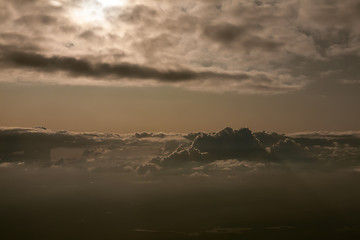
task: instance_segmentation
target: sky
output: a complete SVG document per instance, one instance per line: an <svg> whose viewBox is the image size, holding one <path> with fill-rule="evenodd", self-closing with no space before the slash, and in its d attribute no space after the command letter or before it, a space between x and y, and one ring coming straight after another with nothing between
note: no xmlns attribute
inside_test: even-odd
<svg viewBox="0 0 360 240"><path fill-rule="evenodd" d="M351 0L291 0L287 1L213 0L182 1L156 0L105 0L0 0L0 125L29 127L42 126L58 130L110 132L128 133L137 131L168 132L217 131L227 126L235 128L248 127L257 131L265 130L285 133L312 130L343 131L359 129L360 76L360 2Z"/></svg>
<svg viewBox="0 0 360 240"><path fill-rule="evenodd" d="M0 239L56 239L182 239L186 240L237 239L360 239L360 110L360 1L353 0L50 0L0 0Z"/></svg>

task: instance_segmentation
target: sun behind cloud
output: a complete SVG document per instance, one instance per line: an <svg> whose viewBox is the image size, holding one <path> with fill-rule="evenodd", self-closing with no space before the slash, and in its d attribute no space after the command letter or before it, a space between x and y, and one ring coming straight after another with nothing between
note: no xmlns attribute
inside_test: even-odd
<svg viewBox="0 0 360 240"><path fill-rule="evenodd" d="M98 0L99 3L105 7L116 6L121 6L126 4L126 0Z"/></svg>
<svg viewBox="0 0 360 240"><path fill-rule="evenodd" d="M104 23L105 21L104 9L106 8L115 7L119 7L123 6L127 4L127 0L86 0L88 1L83 1L75 8L71 11L71 18L75 20L78 23Z"/></svg>

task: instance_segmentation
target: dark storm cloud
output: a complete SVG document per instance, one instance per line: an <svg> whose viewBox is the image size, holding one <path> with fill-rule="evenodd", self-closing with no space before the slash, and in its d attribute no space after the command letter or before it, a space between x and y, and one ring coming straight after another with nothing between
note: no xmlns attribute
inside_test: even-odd
<svg viewBox="0 0 360 240"><path fill-rule="evenodd" d="M228 127L216 133L211 134L207 133L196 133L183 136L187 138L193 139L191 145L181 145L172 153L166 156L153 159L152 162L164 167L185 166L188 164L199 164L201 165L218 160L227 159L239 159L235 162L252 159L260 162L269 157L265 151L265 147L248 128L236 130ZM267 138L274 137L274 135L269 134Z"/></svg>
<svg viewBox="0 0 360 240"><path fill-rule="evenodd" d="M260 156L264 153L264 148L258 140L249 129L245 128L237 130L232 130L234 129L228 127L220 131L214 135L202 134L198 136L193 140L192 145L194 148L198 149L202 152L207 152L212 158L217 159L223 159Z"/></svg>
<svg viewBox="0 0 360 240"><path fill-rule="evenodd" d="M236 130L226 128L216 133L202 133L190 134L192 140L188 140L189 135L174 134L140 133L128 135L101 133L74 133L63 131L53 131L43 128L1 128L0 133L0 163L2 167L10 167L20 163L44 166L61 166L74 167L82 169L91 169L91 171L132 172L146 176L169 175L185 175L193 177L207 177L220 174L234 174L238 171L265 171L274 169L304 171L357 171L360 165L360 132L342 133L308 133L294 134L289 136L263 132L252 132L247 128Z"/></svg>
<svg viewBox="0 0 360 240"><path fill-rule="evenodd" d="M2 58L2 62L13 67L21 67L34 68L41 71L48 72L64 71L74 76L103 77L114 75L118 77L148 79L158 79L164 81L177 81L192 80L197 77L197 73L192 71L162 71L152 68L126 63L113 65L104 63L94 64L84 59L80 59L69 57L55 56L51 57L47 57L43 55L34 53L18 52L14 51L12 52L5 52Z"/></svg>
<svg viewBox="0 0 360 240"><path fill-rule="evenodd" d="M276 144L272 145L270 149L273 156L278 159L286 161L294 161L299 162L312 160L315 161L314 157L307 147L305 147L299 143L289 138L284 139L286 140L281 140L276 143Z"/></svg>
<svg viewBox="0 0 360 240"><path fill-rule="evenodd" d="M196 133L183 136L192 140L192 143L180 145L174 152L167 155L155 158L149 163L151 166L155 164L166 169L175 169L180 167L186 169L185 172L197 170L200 175L205 174L207 175L215 171L230 170L248 170L273 168L274 164L281 168L291 166L299 169L306 169L319 170L320 168L333 170L338 169L355 167L359 164L360 148L360 137L355 131L353 134L339 133L334 135L323 133L316 133L319 135L311 136L314 134L295 135L287 136L274 133L258 132L253 133L248 129L234 130L230 128L226 128L218 133Z"/></svg>
<svg viewBox="0 0 360 240"><path fill-rule="evenodd" d="M306 239L312 239L313 234L331 239L357 239L359 218L360 144L360 132L310 132L285 135L265 132L252 132L248 129L237 130L226 128L216 133L166 134L160 136L154 133L121 134L99 133L75 133L63 131L54 131L41 127L31 128L0 128L0 189L2 193L0 221L3 227L2 237L6 239L24 239L30 234L51 239L56 233L61 239L76 236L97 239L104 237L104 229L114 239L121 233L129 239L206 239L210 238L235 239L240 233L245 237L287 239L297 236ZM33 228L34 223L38 226L58 226L64 229L60 234L52 228L45 227ZM151 161L152 156L158 156L168 160L161 162ZM261 152L262 157L252 158L254 152ZM176 146L180 146L172 153L167 153ZM266 154L262 155L265 148Z"/></svg>
<svg viewBox="0 0 360 240"><path fill-rule="evenodd" d="M272 132L274 133L260 132L254 132L255 137L260 141L263 146L268 147L269 147L275 144L281 140L283 140L287 138L284 134L279 134Z"/></svg>
<svg viewBox="0 0 360 240"><path fill-rule="evenodd" d="M214 134L201 133L197 135L189 146L184 145L180 146L171 154L165 157L160 157L152 161L162 166L180 165L183 163L200 162L204 162L204 163L222 159L252 159L257 158L261 159L265 157L266 152L265 149L249 129L234 130L231 128L226 128Z"/></svg>
<svg viewBox="0 0 360 240"><path fill-rule="evenodd" d="M73 76L83 76L97 78L114 76L120 78L153 79L165 82L176 82L198 80L210 79L243 81L244 80L253 78L262 81L266 78L263 74L253 76L246 74L231 74L206 71L196 71L184 69L176 70L161 70L154 68L134 64L126 63L113 64L105 63L92 63L91 61L84 59L79 59L71 57L57 56L48 57L41 54L28 52L14 51L5 46L2 46L2 52L0 60L4 66L16 68L31 68L45 72L50 72L63 71ZM272 81L271 79L267 79L267 81Z"/></svg>

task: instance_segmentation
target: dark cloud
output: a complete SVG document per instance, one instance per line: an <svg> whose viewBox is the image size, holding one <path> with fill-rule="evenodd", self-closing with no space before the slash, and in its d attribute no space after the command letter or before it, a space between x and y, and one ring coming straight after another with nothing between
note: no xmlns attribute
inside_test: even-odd
<svg viewBox="0 0 360 240"><path fill-rule="evenodd" d="M291 137L274 133L260 132L253 133L248 129L234 130L230 128L226 128L218 133L194 133L183 136L192 141L190 144L182 144L173 152L167 155L154 158L151 162L167 169L183 167L187 171L201 170L200 174L207 174L224 170L252 170L260 168L258 167L272 168L273 164L279 164L278 167L297 167L299 171L304 169L319 170L320 168L327 169L337 166L337 168L350 168L355 166L360 163L356 158L360 156L359 150L360 142L360 138L356 133L352 134L347 134L343 133L334 135L322 133L315 134L293 135Z"/></svg>
<svg viewBox="0 0 360 240"><path fill-rule="evenodd" d="M140 169L139 164L146 165L143 161L149 160L153 157L171 152L181 144L189 142L180 135L172 135L160 133L137 133L129 135L124 135L105 133L75 133L64 131L54 131L41 127L33 128L0 128L0 163L22 163L49 166L69 165L81 168L91 168L95 170L113 170L119 171Z"/></svg>
<svg viewBox="0 0 360 240"><path fill-rule="evenodd" d="M16 162L22 161L43 163L47 165L51 165L51 150L57 148L61 148L69 150L78 148L79 149L93 147L100 147L104 146L109 147L114 144L119 146L124 142L120 139L110 139L104 135L91 134L87 133L83 134L74 134L64 131L55 131L47 130L46 128L38 127L39 128L27 129L21 129L13 128L0 130L0 162Z"/></svg>
<svg viewBox="0 0 360 240"><path fill-rule="evenodd" d="M46 166L55 165L73 165L82 168L90 168L105 171L111 170L122 171L134 171L140 174L167 173L169 170L171 174L193 174L197 172L201 175L211 175L220 171L251 171L257 169L287 168L291 165L301 171L308 169L319 171L323 169L334 171L341 169L355 169L360 163L360 136L359 132L341 133L301 133L288 136L264 132L252 132L247 128L236 130L226 128L216 133L199 133L187 135L156 133L136 133L132 135L107 134L103 133L72 133L64 131L53 131L43 128L32 128L28 129L16 128L5 128L0 131L0 162L5 163L11 163L24 162Z"/></svg>
<svg viewBox="0 0 360 240"><path fill-rule="evenodd" d="M174 70L162 70L158 69L134 64L126 63L111 64L107 63L92 63L91 61L84 59L79 59L71 57L57 56L48 57L41 54L35 53L18 51L9 49L5 46L3 46L1 59L0 60L4 66L18 68L32 68L39 71L48 72L64 71L72 76L83 76L96 78L107 77L145 79L152 79L164 82L178 82L200 80L208 79L241 81L254 78L263 81L265 76L262 74L258 75L238 74L222 73L206 71L198 72L191 70L184 69Z"/></svg>
<svg viewBox="0 0 360 240"><path fill-rule="evenodd" d="M0 42L7 50L1 53L2 62L19 70L23 68L31 68L51 74L57 71L67 72L70 77L80 76L94 79L129 78L133 80L152 79L159 82L176 82L176 86L194 90L248 93L265 93L274 94L315 87L310 83L318 83L319 73L327 72L335 67L339 71L332 78L342 83L357 83L357 68L348 69L351 61L357 61L359 46L359 4L351 0L341 1L256 1L201 1L181 3L165 1L157 1L130 3L119 6L102 8L99 2L90 0L78 1L17 1L2 1L0 16L3 20L0 34L4 36ZM23 36L25 41L4 37L9 33ZM28 49L28 46L41 46L41 51ZM116 52L124 53L125 58L117 59ZM73 43L72 48L64 49L64 43ZM93 81L86 81L90 84L100 84ZM231 80L226 85L222 80ZM75 80L75 84L85 81ZM192 84L179 84L188 81Z"/></svg>
<svg viewBox="0 0 360 240"><path fill-rule="evenodd" d="M34 53L17 52L7 52L3 55L2 62L11 66L18 67L23 67L34 68L46 72L64 71L74 76L103 77L114 75L118 77L129 78L152 79L158 79L164 81L179 81L196 79L197 75L194 71L165 71L163 72L154 68L144 67L138 65L125 63L113 65L104 63L102 64L92 64L88 61L83 59L78 59L70 57L63 57L59 56L47 57L43 55Z"/></svg>
<svg viewBox="0 0 360 240"><path fill-rule="evenodd" d="M125 8L127 9L120 9L118 10L119 14L117 19L116 20L134 24L144 22L154 21L154 18L156 18L158 14L156 10L145 5L134 5L136 6L132 6ZM117 9L111 10L110 8L110 14L112 13L113 15L112 11L117 11Z"/></svg>
<svg viewBox="0 0 360 240"><path fill-rule="evenodd" d="M104 236L104 230L111 235L108 239L115 239L118 234L126 235L128 239L207 239L211 238L232 239L242 236L256 239L271 237L278 239L288 239L297 236L308 239L315 234L317 238L324 235L327 239L357 239L360 196L357 191L360 178L360 151L360 132L310 132L285 135L263 132L254 133L245 128L237 130L226 128L216 133L176 134L166 134L160 137L153 133L122 134L100 133L75 133L64 131L54 131L41 127L29 128L0 128L0 189L4 196L0 200L1 220L3 228L2 239L23 239L31 233L48 239L56 233L61 239L85 236L89 239L98 239ZM33 223L37 226L56 225L64 229L60 234L51 227L34 228ZM179 147L168 155L175 146ZM151 156L158 156L157 161ZM268 150L264 156L264 149Z"/></svg>
<svg viewBox="0 0 360 240"><path fill-rule="evenodd" d="M287 161L305 161L314 160L314 157L307 147L305 147L300 144L289 138L284 139L286 140L281 140L275 144L271 146L270 151L271 149L271 154L276 158L280 160Z"/></svg>
<svg viewBox="0 0 360 240"><path fill-rule="evenodd" d="M224 44L230 44L244 36L247 30L245 27L241 26L237 26L230 24L221 24L223 25L219 25L209 26L204 29L204 35L214 40Z"/></svg>
<svg viewBox="0 0 360 240"><path fill-rule="evenodd" d="M57 19L54 17L49 15L43 14L39 15L26 15L19 18L15 20L15 22L16 24L29 25L33 26L35 24L45 25L49 25L53 24L57 22Z"/></svg>
<svg viewBox="0 0 360 240"><path fill-rule="evenodd" d="M141 133L135 133L135 136L138 138L144 138L155 137L164 138L166 135L163 133L150 133L145 132Z"/></svg>
<svg viewBox="0 0 360 240"><path fill-rule="evenodd" d="M101 37L97 35L94 31L90 30L87 30L83 32L79 35L79 39L80 38L91 41L92 40L101 40Z"/></svg>
<svg viewBox="0 0 360 240"><path fill-rule="evenodd" d="M174 152L167 156L153 159L153 161L162 166L179 165L194 162L204 163L222 159L244 159L263 158L266 152L264 148L249 129L234 130L231 128L226 128L214 134L201 133L197 135L189 146L183 145L179 146Z"/></svg>
<svg viewBox="0 0 360 240"><path fill-rule="evenodd" d="M224 129L213 135L203 134L199 135L193 140L192 145L193 147L198 149L202 152L208 153L214 159L244 158L261 156L265 151L262 145L249 129L245 128L237 130L232 130L234 129L228 127Z"/></svg>
<svg viewBox="0 0 360 240"><path fill-rule="evenodd" d="M169 168L174 168L188 165L205 163L209 161L208 157L208 153L204 152L202 152L198 149L192 146L180 145L175 151L167 156L163 157L159 157L152 159L152 163Z"/></svg>
<svg viewBox="0 0 360 240"><path fill-rule="evenodd" d="M266 132L262 131L264 132L254 132L255 137L260 141L263 146L268 147L269 147L275 144L281 140L287 139L285 138L287 137L283 134L271 133Z"/></svg>
<svg viewBox="0 0 360 240"><path fill-rule="evenodd" d="M270 39L266 39L255 35L250 31L256 29L261 29L261 26L250 26L252 25L244 26L240 26L227 23L223 23L218 25L212 25L205 27L204 31L204 35L214 41L230 49L237 48L241 47L244 51L255 49L259 49L267 51L274 51L280 48L284 43L274 41Z"/></svg>

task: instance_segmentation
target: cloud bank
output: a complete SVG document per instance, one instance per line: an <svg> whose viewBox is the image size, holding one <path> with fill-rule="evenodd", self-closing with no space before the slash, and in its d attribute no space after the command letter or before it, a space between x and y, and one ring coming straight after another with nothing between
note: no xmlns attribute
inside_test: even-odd
<svg viewBox="0 0 360 240"><path fill-rule="evenodd" d="M2 128L0 132L0 160L6 167L20 163L44 166L72 166L90 170L113 171L129 171L139 175L156 174L167 174L167 171L179 171L189 176L196 173L205 176L210 175L218 170L248 170L261 168L266 169L294 167L300 171L311 169L317 171L337 171L341 170L354 171L359 168L360 144L360 132L318 132L298 133L286 135L282 134L262 132L253 132L246 128L235 130L228 127L216 133L167 134L163 133L138 133L125 135L105 133L73 133L65 131L54 131L39 127L40 128Z"/></svg>
<svg viewBox="0 0 360 240"><path fill-rule="evenodd" d="M0 188L2 195L0 202L0 220L2 228L1 239L53 239L76 239L84 237L88 239L98 239L105 236L109 239L117 239L120 235L130 239L232 239L242 237L252 239L266 238L287 239L296 237L310 239L322 237L329 239L357 239L359 231L359 195L358 187L360 179L360 132L306 132L285 135L265 132L253 132L248 128L236 129L226 128L216 133L206 133L202 132L186 134L146 133L123 134L101 133L76 133L65 131L54 131L42 127L30 128L0 128Z"/></svg>
<svg viewBox="0 0 360 240"><path fill-rule="evenodd" d="M124 86L165 85L203 91L250 93L255 94L275 94L301 90L307 86L325 81L340 84L358 81L358 69L346 67L359 61L359 5L353 1L300 1L296 0L286 1L188 1L177 3L170 1L126 1L120 6L105 7L98 1L93 0L75 1L12 1L2 0L0 18L0 63L3 69L1 81L13 82L20 78L26 82L37 82L63 84L79 84Z"/></svg>

